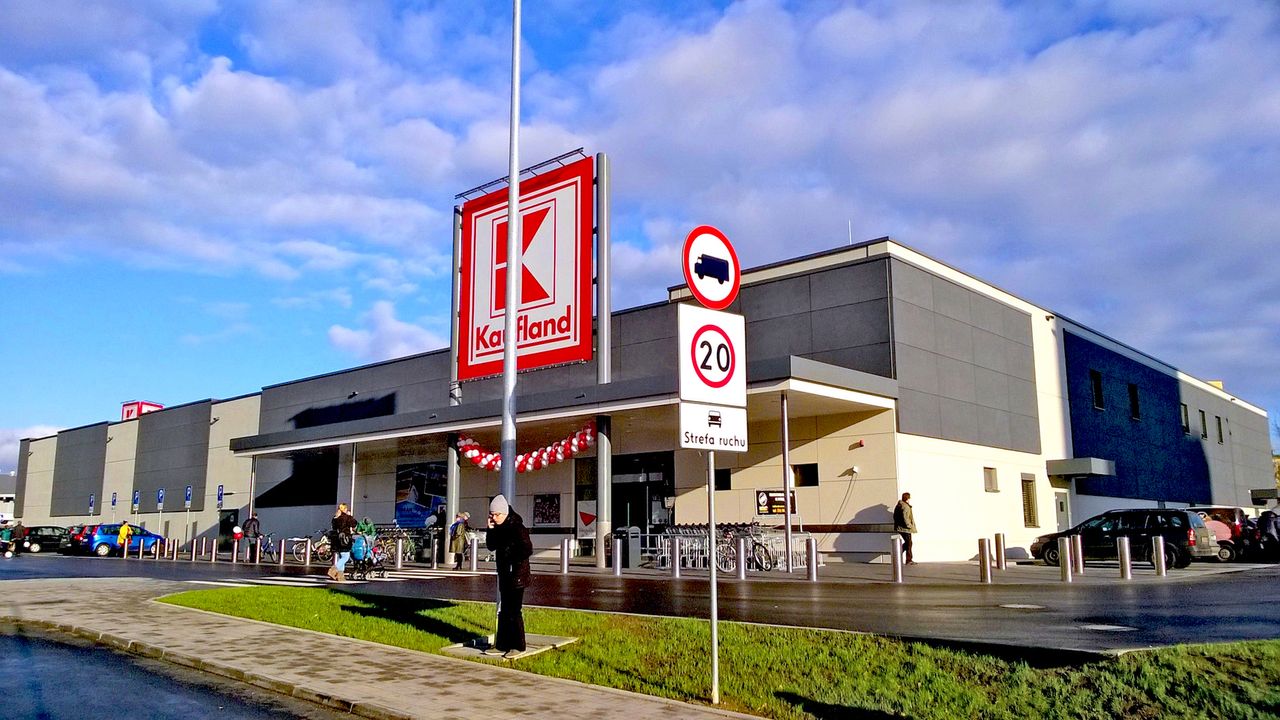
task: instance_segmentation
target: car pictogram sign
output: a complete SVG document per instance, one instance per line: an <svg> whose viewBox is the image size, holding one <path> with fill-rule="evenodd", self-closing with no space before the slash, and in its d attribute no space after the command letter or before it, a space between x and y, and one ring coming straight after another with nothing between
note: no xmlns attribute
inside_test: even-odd
<svg viewBox="0 0 1280 720"><path fill-rule="evenodd" d="M520 182L520 300L517 306L516 338L518 370L524 370L591 359L592 353L592 195L594 164L590 157ZM462 208L462 233L458 352L459 380L476 379L502 373L509 237L506 189L466 202Z"/></svg>
<svg viewBox="0 0 1280 720"><path fill-rule="evenodd" d="M704 306L713 310L722 310L730 305L738 295L741 278L741 268L733 246L721 231L709 225L703 225L692 230L686 238L682 254L682 264L685 280L692 294Z"/></svg>

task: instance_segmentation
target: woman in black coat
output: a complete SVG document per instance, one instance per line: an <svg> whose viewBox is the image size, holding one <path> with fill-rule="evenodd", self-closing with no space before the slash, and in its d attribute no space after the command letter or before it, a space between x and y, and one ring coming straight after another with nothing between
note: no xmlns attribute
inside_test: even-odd
<svg viewBox="0 0 1280 720"><path fill-rule="evenodd" d="M498 626L493 648L505 657L510 657L526 649L525 631L522 613L523 594L531 579L529 560L532 553L532 547L528 529L524 526L522 517L511 510L503 495L497 495L490 504L486 542L487 548L496 554L499 594Z"/></svg>

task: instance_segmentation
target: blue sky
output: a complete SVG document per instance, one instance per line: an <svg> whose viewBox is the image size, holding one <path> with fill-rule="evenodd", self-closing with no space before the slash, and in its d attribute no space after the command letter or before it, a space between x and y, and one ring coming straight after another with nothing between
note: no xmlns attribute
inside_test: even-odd
<svg viewBox="0 0 1280 720"><path fill-rule="evenodd" d="M749 266L847 243L888 235L1207 379L1223 378L1231 392L1280 412L1280 276L1274 269L1280 212L1280 12L1272 2L779 2L616 2L552 0L526 4L522 154L529 162L581 146L611 154L614 171L616 307L655 301L679 279L678 250L687 229L706 222L724 228ZM447 340L449 221L454 194L506 173L510 17L506 2L119 2L12 0L0 15L0 221L0 473L15 467L17 439L117 417L120 403L138 398L169 404L255 392L260 386L442 346Z"/></svg>

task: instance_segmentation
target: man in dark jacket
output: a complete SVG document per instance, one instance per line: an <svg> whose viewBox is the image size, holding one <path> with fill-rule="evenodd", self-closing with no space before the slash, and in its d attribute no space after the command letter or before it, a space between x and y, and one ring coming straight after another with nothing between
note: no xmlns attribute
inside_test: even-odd
<svg viewBox="0 0 1280 720"><path fill-rule="evenodd" d="M526 649L525 632L522 611L524 590L531 581L529 559L533 551L529 534L520 515L511 510L505 497L499 493L490 503L486 547L496 554L499 594L498 623L493 649L502 652L504 658L511 658Z"/></svg>

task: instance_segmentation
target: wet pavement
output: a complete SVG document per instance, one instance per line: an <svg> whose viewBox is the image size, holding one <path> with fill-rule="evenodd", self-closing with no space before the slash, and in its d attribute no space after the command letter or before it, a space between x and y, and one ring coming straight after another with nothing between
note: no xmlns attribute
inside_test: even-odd
<svg viewBox="0 0 1280 720"><path fill-rule="evenodd" d="M214 715L232 720L268 720L305 717L314 720L334 720L349 716L313 704L166 663L106 649L84 640L0 626L0 710L6 717L48 720L83 720L87 718L137 717L152 720L187 720Z"/></svg>

